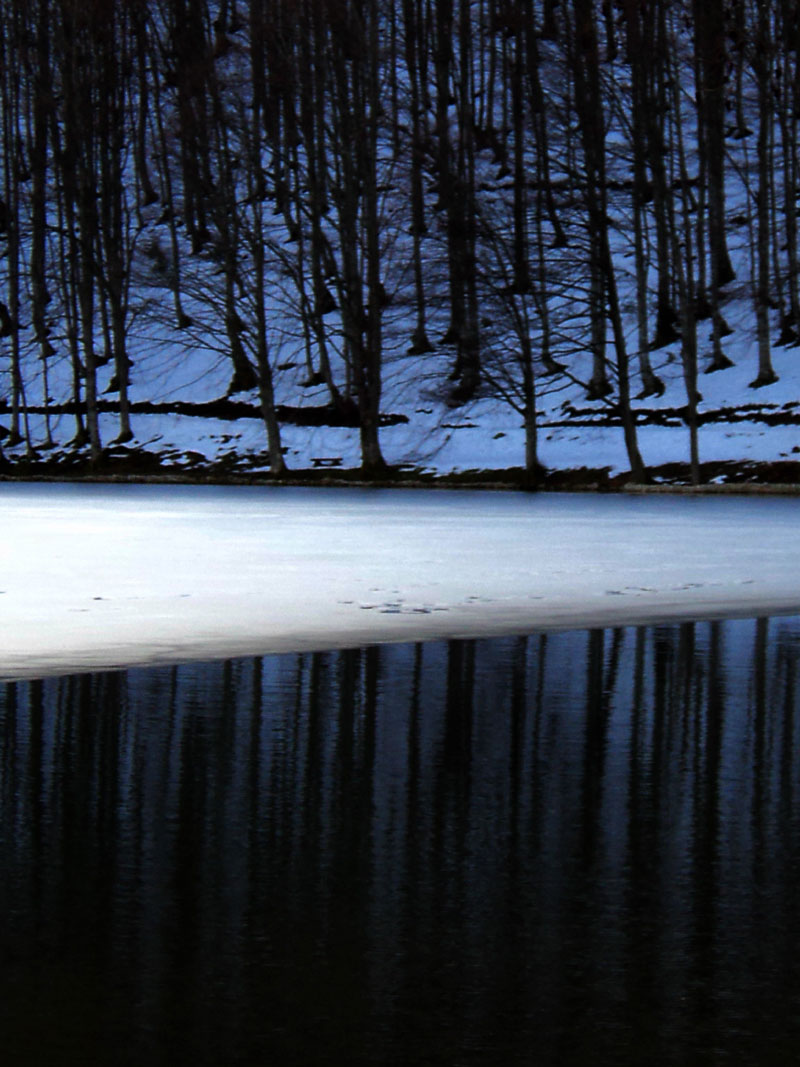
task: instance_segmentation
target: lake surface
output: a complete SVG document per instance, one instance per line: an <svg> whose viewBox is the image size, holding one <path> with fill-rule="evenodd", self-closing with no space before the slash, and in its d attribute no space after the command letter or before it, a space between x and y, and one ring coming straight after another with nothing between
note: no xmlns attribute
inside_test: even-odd
<svg viewBox="0 0 800 1067"><path fill-rule="evenodd" d="M0 1030L7 1063L544 1064L786 1064L800 1061L800 617L558 633L290 655L8 683L0 693Z"/></svg>
<svg viewBox="0 0 800 1067"><path fill-rule="evenodd" d="M491 493L486 491L331 489L273 486L32 485L0 483L0 680L18 680L72 672L348 648L392 642L485 638L543 631L800 613L800 498L730 498L710 496Z"/></svg>

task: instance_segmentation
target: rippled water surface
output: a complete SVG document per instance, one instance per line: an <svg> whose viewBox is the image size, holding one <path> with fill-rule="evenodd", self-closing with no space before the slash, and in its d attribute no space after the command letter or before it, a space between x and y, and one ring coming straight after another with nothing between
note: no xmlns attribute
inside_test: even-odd
<svg viewBox="0 0 800 1067"><path fill-rule="evenodd" d="M91 1063L608 1064L781 1063L800 1061L800 618L542 634L526 638L387 647L51 679L0 687L0 1029L5 1063Z"/></svg>

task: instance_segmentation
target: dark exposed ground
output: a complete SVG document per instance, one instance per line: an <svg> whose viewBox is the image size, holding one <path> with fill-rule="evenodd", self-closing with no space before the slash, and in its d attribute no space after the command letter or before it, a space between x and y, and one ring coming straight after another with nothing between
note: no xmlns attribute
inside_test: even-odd
<svg viewBox="0 0 800 1067"><path fill-rule="evenodd" d="M16 458L0 461L0 480L143 481L206 484L274 484L324 486L389 486L396 487L483 488L558 491L619 491L632 488L629 473L610 474L608 468L584 468L543 472L531 479L522 468L472 470L448 475L437 475L412 469L389 468L382 475L370 475L353 468L292 469L279 479L260 468L268 461L266 455L252 455L210 463L194 453L179 458L117 446L107 449L99 463L93 464L84 451L45 453L34 459ZM712 461L701 465L701 480L706 491L800 492L800 462L786 460L768 463ZM687 463L671 463L649 469L649 489L686 491L692 481Z"/></svg>

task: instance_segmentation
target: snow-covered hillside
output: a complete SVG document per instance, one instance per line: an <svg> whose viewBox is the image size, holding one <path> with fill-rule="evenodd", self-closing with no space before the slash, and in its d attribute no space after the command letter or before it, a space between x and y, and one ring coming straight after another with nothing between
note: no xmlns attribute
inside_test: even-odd
<svg viewBox="0 0 800 1067"><path fill-rule="evenodd" d="M732 303L726 313L736 325L736 343L727 344L733 367L700 377L701 405L700 455L703 463L729 462L732 469L716 474L720 481L765 477L748 466L800 460L800 349L775 350L773 357L779 381L756 391L747 387L753 372L753 329L744 306L734 318ZM383 411L404 419L381 429L381 439L387 462L412 471L444 476L464 471L499 472L523 466L525 432L521 418L494 397L481 398L454 410L415 380L404 380L402 362L385 388ZM221 418L172 411L132 414L133 440L124 447L109 448L109 458L117 457L117 469L154 473L183 472L190 476L238 474L269 476L265 432L255 393L236 396L238 414L249 406L249 416ZM612 477L629 470L622 431L605 401L588 402L579 383L556 380L540 394L539 459L549 471L606 470ZM133 402L160 404L170 410L178 400L192 407L225 397L228 373L226 360L209 366L208 353L173 347L137 351L132 379ZM686 397L677 343L657 354L653 364L666 386L663 396L635 402L642 455L649 468L688 463L688 432L682 417ZM356 469L361 463L357 427L291 425L287 421L281 428L288 466L294 471ZM324 387L305 388L284 379L283 403L309 407L325 403ZM57 447L30 468L34 472L60 464L67 475L76 461L74 449ZM51 416L52 435L66 444L73 430L70 414ZM116 433L116 415L109 411L100 422L106 441ZM29 415L33 440L41 442L44 432L42 414ZM25 467L25 442L5 452L8 459ZM659 480L687 481L687 470L659 472ZM774 477L782 482L795 480L788 468ZM153 457L154 465L142 461L147 454Z"/></svg>
<svg viewBox="0 0 800 1067"><path fill-rule="evenodd" d="M275 412L288 471L335 477L364 463L363 426L380 387L380 450L390 468L415 476L522 471L536 424L536 459L557 485L622 481L631 464L622 428L630 369L630 407L644 464L655 481L687 481L689 327L678 311L697 313L699 455L704 480L763 479L800 484L800 348L793 322L797 127L787 94L800 86L800 51L794 50L784 4L742 5L734 26L718 0L705 6L658 3L641 10L584 4L442 5L420 25L422 6L378 2L333 13L285 4L228 6L207 0L184 26L176 4L147 5L135 17L112 8L109 25L94 13L8 5L0 226L0 474L164 474L267 477L270 469L264 411ZM717 45L725 67L724 227L733 280L714 276L713 157L705 140L714 121L708 86ZM590 20L582 53L570 44L578 17ZM643 133L650 93L659 104L657 130ZM52 115L42 110L41 83L52 88ZM720 346L728 367L705 374ZM665 298L673 317L665 336L659 324ZM80 99L93 106L93 122L73 109ZM668 217L673 230L667 248L658 226ZM760 203L769 203L770 234L763 231ZM137 60L115 65L127 47ZM599 103L585 94L595 77Z"/></svg>

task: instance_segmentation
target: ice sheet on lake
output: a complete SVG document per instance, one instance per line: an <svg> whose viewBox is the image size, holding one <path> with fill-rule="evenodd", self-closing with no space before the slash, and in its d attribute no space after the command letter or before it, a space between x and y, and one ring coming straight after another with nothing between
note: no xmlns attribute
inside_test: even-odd
<svg viewBox="0 0 800 1067"><path fill-rule="evenodd" d="M0 677L6 679L130 665L354 646L378 642L499 635L549 628L571 628L701 618L800 612L800 500L507 494L476 492L124 486L38 486L0 485Z"/></svg>

